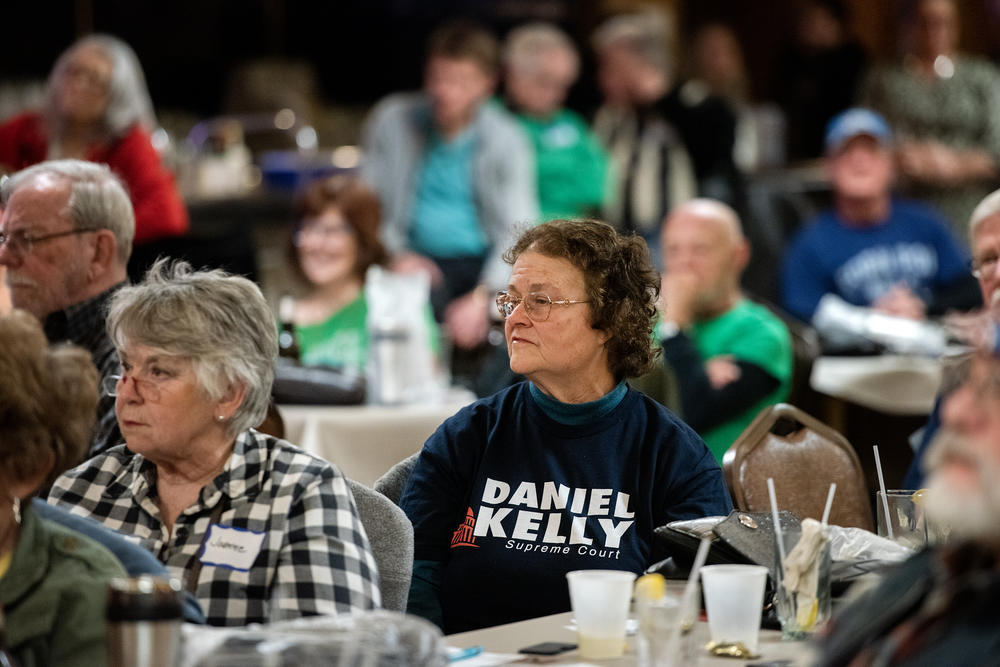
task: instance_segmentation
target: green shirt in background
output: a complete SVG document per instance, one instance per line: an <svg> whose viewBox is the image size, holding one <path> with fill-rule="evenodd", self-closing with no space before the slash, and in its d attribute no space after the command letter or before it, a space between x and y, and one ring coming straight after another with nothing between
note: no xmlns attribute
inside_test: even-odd
<svg viewBox="0 0 1000 667"><path fill-rule="evenodd" d="M562 110L545 120L521 115L517 116L535 150L539 202L543 219L572 218L594 215L601 208L606 192L607 170L607 156L581 117L570 110Z"/></svg>
<svg viewBox="0 0 1000 667"><path fill-rule="evenodd" d="M309 366L322 365L339 367L361 374L365 373L369 348L369 337L366 323L368 308L363 290L356 298L322 322L308 325L295 325L295 332L299 342L301 364ZM437 354L440 346L438 331L429 306L426 315L428 330L428 337L432 350Z"/></svg>
<svg viewBox="0 0 1000 667"><path fill-rule="evenodd" d="M790 334L781 320L762 305L743 298L734 308L714 319L695 323L691 328L691 336L703 361L721 355L730 355L737 359L757 365L779 381L779 387L733 419L700 434L719 462L728 448L763 408L787 399L793 370L793 355Z"/></svg>

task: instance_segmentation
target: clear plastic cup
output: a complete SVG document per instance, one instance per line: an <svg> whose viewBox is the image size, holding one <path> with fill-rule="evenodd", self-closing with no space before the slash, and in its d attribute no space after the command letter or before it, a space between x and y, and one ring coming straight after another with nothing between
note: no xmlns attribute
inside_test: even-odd
<svg viewBox="0 0 1000 667"><path fill-rule="evenodd" d="M712 565L703 567L700 571L711 638L714 643L741 644L752 653L756 653L757 649L765 586L769 568L753 565Z"/></svg>
<svg viewBox="0 0 1000 667"><path fill-rule="evenodd" d="M626 628L633 583L636 577L634 573L616 570L579 570L566 573L571 603L578 630L578 648L580 657L591 659L611 658L620 656L624 653Z"/></svg>

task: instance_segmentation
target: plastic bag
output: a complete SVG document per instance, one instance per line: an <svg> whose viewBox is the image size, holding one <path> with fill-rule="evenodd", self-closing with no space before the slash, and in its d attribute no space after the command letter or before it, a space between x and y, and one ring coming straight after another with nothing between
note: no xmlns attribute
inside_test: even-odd
<svg viewBox="0 0 1000 667"><path fill-rule="evenodd" d="M903 561L914 553L912 549L860 528L831 525L827 527L831 541L831 555L834 561L851 561L868 560L892 562Z"/></svg>
<svg viewBox="0 0 1000 667"><path fill-rule="evenodd" d="M267 625L252 625L245 628L214 628L190 625L184 625L184 664L199 667L438 667L447 664L445 644L439 629L422 618L389 611L374 611L344 616L325 616L304 618Z"/></svg>
<svg viewBox="0 0 1000 667"><path fill-rule="evenodd" d="M429 278L424 274L396 274L374 265L366 272L365 293L368 309L367 323L370 341L367 374L368 402L382 404L398 404L419 402L439 393L439 387L427 322L429 295Z"/></svg>

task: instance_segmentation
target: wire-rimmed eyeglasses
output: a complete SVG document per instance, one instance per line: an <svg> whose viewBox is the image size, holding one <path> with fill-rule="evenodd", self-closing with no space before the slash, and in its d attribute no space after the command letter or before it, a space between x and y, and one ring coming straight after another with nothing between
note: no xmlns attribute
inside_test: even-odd
<svg viewBox="0 0 1000 667"><path fill-rule="evenodd" d="M169 378L139 377L134 374L118 374L105 377L101 383L102 393L115 398L130 378L134 383L134 390L146 400L156 402L161 398L162 384Z"/></svg>
<svg viewBox="0 0 1000 667"><path fill-rule="evenodd" d="M981 258L974 258L970 263L972 275L978 279L982 278L984 275L988 276L994 274L996 270L999 258L995 253Z"/></svg>
<svg viewBox="0 0 1000 667"><path fill-rule="evenodd" d="M568 305L584 303L589 303L589 300L572 300L566 299L554 300L544 293L531 293L520 297L514 296L505 291L499 291L496 297L496 304L499 312L504 319L508 318L519 304L523 305L526 315L535 322L541 322L547 320L550 314L552 305Z"/></svg>
<svg viewBox="0 0 1000 667"><path fill-rule="evenodd" d="M19 230L9 234L5 232L0 232L0 247L6 246L9 252L20 257L31 253L35 244L67 236L98 231L98 228L78 228L37 236L32 236L24 232Z"/></svg>

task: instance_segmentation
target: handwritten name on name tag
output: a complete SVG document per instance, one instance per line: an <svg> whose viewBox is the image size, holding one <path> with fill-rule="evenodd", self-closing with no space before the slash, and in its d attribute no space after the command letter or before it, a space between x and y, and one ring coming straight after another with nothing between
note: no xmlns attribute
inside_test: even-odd
<svg viewBox="0 0 1000 667"><path fill-rule="evenodd" d="M265 536L265 532L258 532L216 524L212 524L199 557L203 564L228 568L240 571L247 571L256 559L262 547Z"/></svg>

